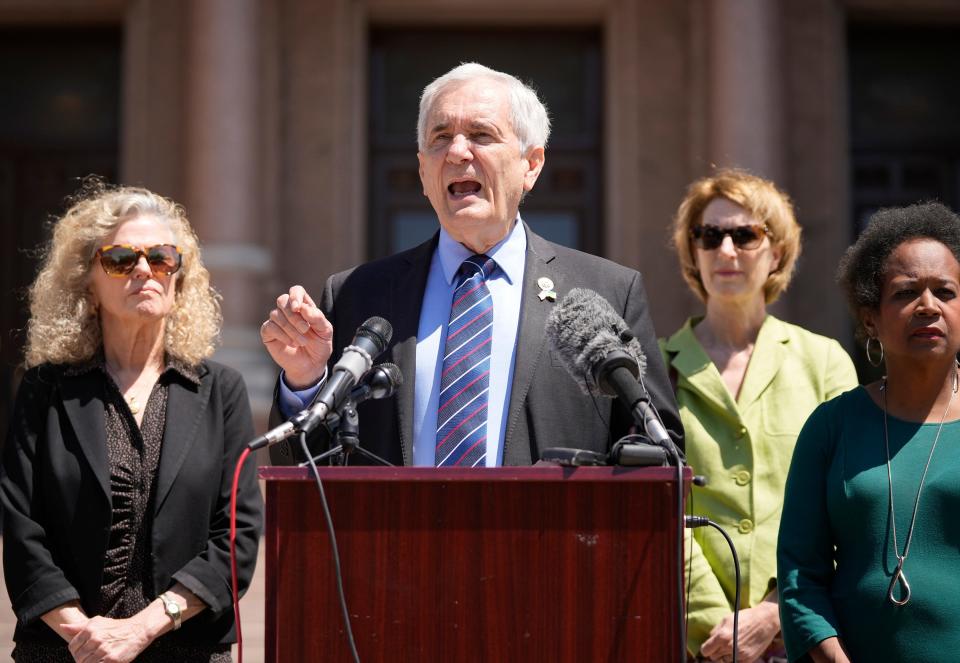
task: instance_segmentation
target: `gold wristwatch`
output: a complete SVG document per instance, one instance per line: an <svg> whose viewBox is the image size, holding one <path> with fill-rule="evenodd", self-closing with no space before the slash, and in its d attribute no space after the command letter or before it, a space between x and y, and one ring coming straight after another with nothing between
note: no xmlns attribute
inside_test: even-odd
<svg viewBox="0 0 960 663"><path fill-rule="evenodd" d="M159 597L163 603L165 612L168 617L170 617L173 623L173 629L176 630L181 627L182 619L182 610L178 603L171 596L164 592Z"/></svg>

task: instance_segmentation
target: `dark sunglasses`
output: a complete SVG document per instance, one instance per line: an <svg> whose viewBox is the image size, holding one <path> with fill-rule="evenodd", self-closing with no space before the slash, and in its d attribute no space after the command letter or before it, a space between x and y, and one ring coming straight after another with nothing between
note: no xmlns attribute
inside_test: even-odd
<svg viewBox="0 0 960 663"><path fill-rule="evenodd" d="M180 247L169 244L162 244L146 247L138 247L122 244L102 246L95 252L105 273L115 277L121 277L132 273L141 256L145 258L153 274L172 275L181 268L182 256Z"/></svg>
<svg viewBox="0 0 960 663"><path fill-rule="evenodd" d="M769 235L769 230L766 225L758 224L753 224L730 227L724 227L708 224L702 224L691 228L690 233L697 247L703 250L715 250L721 246L725 237L729 235L734 245L740 249L750 250L757 249L761 244L765 236Z"/></svg>

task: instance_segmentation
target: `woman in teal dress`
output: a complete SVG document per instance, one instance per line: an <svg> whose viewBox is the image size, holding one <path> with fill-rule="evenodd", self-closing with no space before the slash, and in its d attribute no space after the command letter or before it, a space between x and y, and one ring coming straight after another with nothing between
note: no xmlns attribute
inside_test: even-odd
<svg viewBox="0 0 960 663"><path fill-rule="evenodd" d="M789 199L770 182L741 171L723 171L693 183L678 211L673 235L685 280L706 305L706 315L690 319L662 345L665 361L674 380L685 433L687 458L696 473L708 476L708 485L694 487L688 507L720 524L735 541L743 570L738 660L749 663L782 654L775 577L775 551L783 488L794 444L805 419L820 403L856 385L856 376L851 360L838 343L768 315L767 308L789 284L800 247L800 231ZM688 649L693 654L714 662L731 660L735 578L730 551L722 535L710 528L698 528L689 541Z"/></svg>
<svg viewBox="0 0 960 663"><path fill-rule="evenodd" d="M798 441L788 477L778 545L778 573L783 633L790 661L917 662L955 660L960 652L960 509L960 376L956 359L960 343L960 218L937 202L879 211L840 263L839 277L859 324L871 362L885 367L885 377L820 406L806 423Z"/></svg>

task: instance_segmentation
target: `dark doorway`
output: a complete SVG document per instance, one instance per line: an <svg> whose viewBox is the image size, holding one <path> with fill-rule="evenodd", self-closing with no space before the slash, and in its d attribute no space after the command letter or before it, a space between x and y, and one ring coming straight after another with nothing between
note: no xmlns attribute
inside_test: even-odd
<svg viewBox="0 0 960 663"><path fill-rule="evenodd" d="M960 88L956 84L956 72L960 62L960 26L928 27L917 25L866 24L851 24L848 33L848 43L852 180L852 216L851 241L862 231L872 213L883 207L900 206L937 199L957 211L960 204L960 124L957 120L960 103ZM853 354L862 383L870 382L881 377L883 371L869 364L860 352Z"/></svg>
<svg viewBox="0 0 960 663"><path fill-rule="evenodd" d="M870 214L879 208L936 199L956 210L960 204L960 124L957 120L960 107L960 87L955 83L960 64L960 26L928 27L907 25L853 24L848 31L854 237L862 229Z"/></svg>
<svg viewBox="0 0 960 663"><path fill-rule="evenodd" d="M436 217L422 193L416 156L416 124L420 92L427 83L462 62L474 61L509 73L532 85L546 104L553 124L545 167L534 190L521 205L521 216L539 233L556 242L593 253L601 251L602 227L601 129L602 99L601 35L598 30L374 30L370 40L370 107L369 256L377 258L420 243L437 229Z"/></svg>
<svg viewBox="0 0 960 663"><path fill-rule="evenodd" d="M40 246L49 238L50 220L63 210L65 196L76 190L81 177L94 172L115 181L117 171L120 99L121 30L114 28L83 28L71 29L9 28L0 31L0 147L0 235L4 257L0 264L0 405L0 426L6 431L22 357L27 311L26 290L36 274Z"/></svg>

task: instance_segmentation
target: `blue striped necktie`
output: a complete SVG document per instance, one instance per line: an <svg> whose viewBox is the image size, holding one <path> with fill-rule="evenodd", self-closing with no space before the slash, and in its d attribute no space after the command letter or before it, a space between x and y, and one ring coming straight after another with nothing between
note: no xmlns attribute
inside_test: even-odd
<svg viewBox="0 0 960 663"><path fill-rule="evenodd" d="M438 406L435 462L437 466L484 466L486 457L487 416L493 317L493 301L486 283L497 266L493 259L479 254L466 259L458 271L451 307L443 359Z"/></svg>

